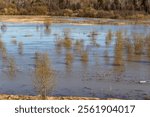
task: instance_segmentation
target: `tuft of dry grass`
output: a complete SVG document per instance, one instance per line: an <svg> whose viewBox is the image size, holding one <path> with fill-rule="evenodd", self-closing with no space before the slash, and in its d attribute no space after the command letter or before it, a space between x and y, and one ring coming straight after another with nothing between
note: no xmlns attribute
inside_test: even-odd
<svg viewBox="0 0 150 117"><path fill-rule="evenodd" d="M110 45L112 41L112 37L113 35L111 30L110 29L107 33L105 41L106 45L110 46L108 45Z"/></svg>
<svg viewBox="0 0 150 117"><path fill-rule="evenodd" d="M89 59L89 56L87 51L83 50L81 52L81 60L83 63L87 63Z"/></svg>
<svg viewBox="0 0 150 117"><path fill-rule="evenodd" d="M77 50L77 52L81 52L82 48L83 50L84 45L84 41L82 40L76 40L74 46L75 46L75 50Z"/></svg>
<svg viewBox="0 0 150 117"><path fill-rule="evenodd" d="M4 42L3 43L2 39L0 39L0 51L4 60L5 59L7 58L7 52Z"/></svg>
<svg viewBox="0 0 150 117"><path fill-rule="evenodd" d="M126 44L125 42L126 47L127 59L129 61L131 61L133 57L133 52L134 48L132 47L134 47L131 41L129 40L127 40Z"/></svg>
<svg viewBox="0 0 150 117"><path fill-rule="evenodd" d="M51 32L50 25L51 27L51 20L49 19L45 19L44 22L45 32L44 30L45 34L48 34L48 36Z"/></svg>
<svg viewBox="0 0 150 117"><path fill-rule="evenodd" d="M132 39L134 46L134 51L136 55L141 55L143 52L143 39L140 35L136 34L133 34L133 41Z"/></svg>
<svg viewBox="0 0 150 117"><path fill-rule="evenodd" d="M4 44L5 43L1 40L3 39L0 39L0 49L3 48Z"/></svg>
<svg viewBox="0 0 150 117"><path fill-rule="evenodd" d="M70 49L72 46L72 40L70 38L66 37L65 38L63 41L63 44L66 49Z"/></svg>
<svg viewBox="0 0 150 117"><path fill-rule="evenodd" d="M95 47L100 47L100 46L97 42L97 40L98 32L94 30L90 33L89 37L90 37L91 44Z"/></svg>
<svg viewBox="0 0 150 117"><path fill-rule="evenodd" d="M24 54L23 53L24 45L23 47L23 42L19 42L18 45L18 50L20 55Z"/></svg>
<svg viewBox="0 0 150 117"><path fill-rule="evenodd" d="M122 51L123 47L123 36L122 31L117 31L116 34L116 46L118 50L121 49Z"/></svg>
<svg viewBox="0 0 150 117"><path fill-rule="evenodd" d="M149 59L150 59L150 36L149 34L146 38L146 46L147 52L146 52Z"/></svg>
<svg viewBox="0 0 150 117"><path fill-rule="evenodd" d="M15 61L13 57L9 57L8 60L8 68L9 74L12 78L13 77L16 75L16 65Z"/></svg>
<svg viewBox="0 0 150 117"><path fill-rule="evenodd" d="M114 52L114 65L120 66L123 65L123 39L122 32L120 31L116 33L116 42Z"/></svg>
<svg viewBox="0 0 150 117"><path fill-rule="evenodd" d="M74 58L72 53L71 52L67 52L66 54L65 61L66 65L71 65L72 63Z"/></svg>
<svg viewBox="0 0 150 117"><path fill-rule="evenodd" d="M36 77L35 82L35 86L40 95L41 95L42 99L46 99L46 97L48 93L49 92L47 91L52 92L54 84L54 71L50 63L50 59L49 58L48 53L42 53L36 52L35 55L35 75Z"/></svg>
<svg viewBox="0 0 150 117"><path fill-rule="evenodd" d="M71 34L68 32L64 31L64 38L63 39L57 36L56 39L55 43L57 44L55 44L57 48L58 46L59 48L63 47L67 49L70 49L72 46L72 42L73 44L72 40L69 35Z"/></svg>

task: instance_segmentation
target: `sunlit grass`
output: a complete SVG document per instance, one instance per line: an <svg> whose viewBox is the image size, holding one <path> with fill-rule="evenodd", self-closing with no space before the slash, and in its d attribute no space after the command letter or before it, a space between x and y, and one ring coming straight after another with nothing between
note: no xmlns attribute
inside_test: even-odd
<svg viewBox="0 0 150 117"><path fill-rule="evenodd" d="M72 53L71 52L67 52L66 54L65 61L66 65L71 65L73 61L74 57Z"/></svg>
<svg viewBox="0 0 150 117"><path fill-rule="evenodd" d="M64 47L68 49L72 47L72 40L70 38L66 37L65 38L63 41Z"/></svg>
<svg viewBox="0 0 150 117"><path fill-rule="evenodd" d="M87 51L83 50L81 52L81 60L83 63L87 63L89 60L89 56Z"/></svg>
<svg viewBox="0 0 150 117"><path fill-rule="evenodd" d="M49 92L52 92L54 84L54 74L55 76L54 72L53 68L52 68L48 54L49 53L42 53L36 52L35 55L35 78L36 76L35 81L35 86L40 95L41 95L42 99L46 99L46 95L47 96Z"/></svg>

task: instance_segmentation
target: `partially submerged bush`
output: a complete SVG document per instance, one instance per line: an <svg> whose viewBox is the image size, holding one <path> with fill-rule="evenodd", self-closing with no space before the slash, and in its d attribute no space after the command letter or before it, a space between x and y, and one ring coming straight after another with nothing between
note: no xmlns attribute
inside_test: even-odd
<svg viewBox="0 0 150 117"><path fill-rule="evenodd" d="M72 47L72 40L70 38L66 37L65 38L63 43L64 45L64 47L68 49Z"/></svg>
<svg viewBox="0 0 150 117"><path fill-rule="evenodd" d="M7 53L5 45L3 41L2 40L1 38L0 41L0 51L2 55L2 56L5 60L7 57Z"/></svg>
<svg viewBox="0 0 150 117"><path fill-rule="evenodd" d="M76 40L74 46L75 46L75 50L77 50L77 52L81 52L82 48L83 50L84 45L84 41L82 40Z"/></svg>
<svg viewBox="0 0 150 117"><path fill-rule="evenodd" d="M122 31L121 33L120 31L116 33L116 42L114 52L114 65L120 66L123 65L123 40Z"/></svg>
<svg viewBox="0 0 150 117"><path fill-rule="evenodd" d="M57 47L61 48L62 47L67 48L65 49L70 49L72 47L72 43L73 43L71 38L70 37L69 33L70 34L67 29L66 31L65 29L64 34L64 38L63 39L59 38L56 38L56 42L55 42Z"/></svg>
<svg viewBox="0 0 150 117"><path fill-rule="evenodd" d="M35 53L35 78L36 76L35 82L35 86L40 95L41 95L42 99L46 99L46 97L48 93L49 92L47 91L52 92L54 85L54 71L50 63L50 59L49 58L48 53L37 53L39 52Z"/></svg>
<svg viewBox="0 0 150 117"><path fill-rule="evenodd" d="M65 60L67 65L71 65L73 61L73 54L71 52L67 52L66 55L66 56Z"/></svg>
<svg viewBox="0 0 150 117"><path fill-rule="evenodd" d="M8 60L8 68L9 74L12 78L13 77L16 75L16 65L15 61L13 57L9 57Z"/></svg>
<svg viewBox="0 0 150 117"><path fill-rule="evenodd" d="M143 38L141 37L134 36L133 43L134 41L134 48L135 54L140 55L143 53Z"/></svg>
<svg viewBox="0 0 150 117"><path fill-rule="evenodd" d="M110 30L107 32L106 39L105 38L106 42L105 40L106 45L110 46L108 45L110 45L112 41L112 37L113 35L111 30Z"/></svg>
<svg viewBox="0 0 150 117"><path fill-rule="evenodd" d="M89 56L87 51L83 50L81 52L81 60L83 63L87 63L89 59Z"/></svg>
<svg viewBox="0 0 150 117"><path fill-rule="evenodd" d="M51 32L50 25L51 27L51 20L48 18L47 17L44 21L45 33L45 34L49 35Z"/></svg>
<svg viewBox="0 0 150 117"><path fill-rule="evenodd" d="M131 41L132 40L127 40L127 42L125 44L126 48L127 60L130 61L132 60L133 54L134 50L133 52L134 48L132 47L134 47Z"/></svg>
<svg viewBox="0 0 150 117"><path fill-rule="evenodd" d="M23 48L24 50L23 46L23 42L19 42L18 45L18 50L20 55L24 54L23 53Z"/></svg>

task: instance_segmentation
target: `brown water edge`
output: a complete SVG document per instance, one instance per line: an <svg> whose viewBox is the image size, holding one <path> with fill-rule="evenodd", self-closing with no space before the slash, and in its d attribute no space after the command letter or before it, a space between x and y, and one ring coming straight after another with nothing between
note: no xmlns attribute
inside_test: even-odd
<svg viewBox="0 0 150 117"><path fill-rule="evenodd" d="M97 24L106 25L104 24L111 25L132 25L130 24L135 25L137 24L148 25L149 27L150 23L149 17L150 17L149 15L148 18L142 19L114 19L98 18L88 18L72 17L55 16L23 16L25 15L21 16L17 16L13 15L14 16L8 15L0 15L0 22L7 22L18 23L16 22L21 23L42 23L46 21L51 21L51 23L66 23L77 24L84 25L89 24L87 25L92 24L90 25L94 24L99 25Z"/></svg>
<svg viewBox="0 0 150 117"><path fill-rule="evenodd" d="M85 97L71 97L73 96L65 97L60 96L56 97L52 96L48 96L47 95L46 100L121 100L119 99L112 98L108 98L102 99L104 98L99 98ZM27 96L23 95L12 95L0 94L0 100L41 100L42 99L41 96L29 96L25 95Z"/></svg>

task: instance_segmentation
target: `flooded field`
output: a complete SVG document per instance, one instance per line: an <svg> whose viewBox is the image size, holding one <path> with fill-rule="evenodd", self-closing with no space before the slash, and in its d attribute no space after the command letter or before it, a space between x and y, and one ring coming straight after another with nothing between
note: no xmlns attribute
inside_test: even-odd
<svg viewBox="0 0 150 117"><path fill-rule="evenodd" d="M54 24L46 23L41 24L31 23L4 23L0 23L1 28L0 35L0 94L30 95L46 95L44 94L55 96L78 96L87 97L110 98L137 99L144 99L150 96L150 26L138 25L89 25L53 23Z"/></svg>

